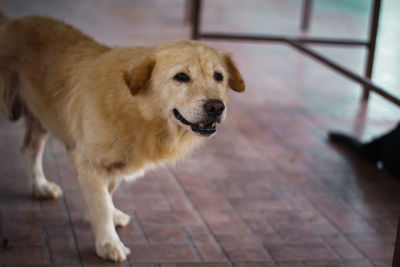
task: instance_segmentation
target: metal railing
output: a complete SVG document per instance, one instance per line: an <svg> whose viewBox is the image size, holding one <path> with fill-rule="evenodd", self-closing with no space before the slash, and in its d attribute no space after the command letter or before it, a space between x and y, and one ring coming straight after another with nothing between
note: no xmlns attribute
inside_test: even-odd
<svg viewBox="0 0 400 267"><path fill-rule="evenodd" d="M209 39L238 40L264 42L278 42L285 43L310 56L329 67L343 75L362 85L364 89L362 100L367 101L371 90L399 107L400 105L400 99L394 96L381 87L371 81L374 59L377 34L381 5L381 0L373 0L373 4L369 21L369 32L367 40L346 39L334 38L325 38L297 37L281 35L270 35L272 34L259 35L241 34L204 32L200 32L201 18L202 0L190 0L192 30L191 33L191 38L196 40L201 39ZM331 60L307 46L305 44L333 45L352 46L361 46L367 48L367 59L365 67L365 75L363 76ZM303 0L301 30L305 32L309 29L312 5L312 0Z"/></svg>

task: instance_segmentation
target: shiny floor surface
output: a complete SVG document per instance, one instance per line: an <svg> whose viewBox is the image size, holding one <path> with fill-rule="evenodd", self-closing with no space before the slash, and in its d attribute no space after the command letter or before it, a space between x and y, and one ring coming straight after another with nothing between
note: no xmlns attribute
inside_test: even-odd
<svg viewBox="0 0 400 267"><path fill-rule="evenodd" d="M246 82L247 90L243 95L232 92L228 118L214 137L188 159L174 167L164 167L149 173L138 182L122 184L114 196L116 206L133 216L130 226L118 229L120 237L131 250L128 261L113 266L257 267L263 266L391 266L397 222L400 209L400 182L327 142L327 130L334 129L353 134L365 141L388 130L399 120L400 109L372 94L368 105L360 104L361 87L284 44L220 41L206 41L210 45L232 54ZM107 266L112 264L96 258L90 226L85 221L74 169L60 143L51 139L46 148L44 163L47 177L61 185L64 191L63 197L57 200L36 200L31 198L30 188L19 149L23 134L23 123L3 123L0 128L0 237L8 239L7 248L0 248L0 266L72 266ZM27 1L19 0L2 0L0 9L12 17L30 14L48 15L65 20L104 43L119 46L151 45L164 41L188 38L190 30L184 19L185 4L183 0L110 1L100 0L72 1L50 0ZM239 32L298 34L301 1L287 0L270 0L234 1L205 1L203 30ZM369 0L321 0L315 1L310 36L323 36L365 38L368 28ZM385 0L383 6L373 80L399 96L400 53L398 49L400 25L396 16L400 11L400 4L395 0ZM319 47L319 51L361 73L365 56L364 50L357 48Z"/></svg>

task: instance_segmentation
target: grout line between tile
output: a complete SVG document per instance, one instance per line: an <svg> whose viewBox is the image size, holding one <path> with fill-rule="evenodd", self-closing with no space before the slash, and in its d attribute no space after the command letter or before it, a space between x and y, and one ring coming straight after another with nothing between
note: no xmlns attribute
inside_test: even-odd
<svg viewBox="0 0 400 267"><path fill-rule="evenodd" d="M262 243L259 243L259 245L264 252L268 257L270 261L274 262L275 265L275 261L270 253L264 246Z"/></svg>
<svg viewBox="0 0 400 267"><path fill-rule="evenodd" d="M247 195L243 190L243 189L238 183L232 176L230 172L228 175L229 182L230 181L234 184L235 188L237 188L244 197L247 197Z"/></svg>
<svg viewBox="0 0 400 267"><path fill-rule="evenodd" d="M127 259L123 262L125 263L125 267L131 267L131 265L129 261L128 256Z"/></svg>
<svg viewBox="0 0 400 267"><path fill-rule="evenodd" d="M76 237L76 233L74 227L72 223L72 219L69 208L66 202L66 199L65 194L62 194L63 205L67 215L68 223L70 229L72 233L72 236L74 244L75 251L78 257L79 262L78 265L79 267L83 267L82 262L82 257L78 249L78 242ZM61 185L60 170L57 159L56 155L54 152L53 144L53 140L51 139L49 140L48 140L52 153L54 156L53 164L56 171L55 171L57 182L61 187Z"/></svg>
<svg viewBox="0 0 400 267"><path fill-rule="evenodd" d="M173 206L169 200L165 192L160 185L159 181L157 179L155 182L157 186L157 188L161 194L161 195L163 199L167 204L170 211L175 209L173 207ZM163 165L164 167L166 166L164 165Z"/></svg>
<svg viewBox="0 0 400 267"><path fill-rule="evenodd" d="M231 201L222 191L220 187L216 184L214 179L205 171L205 172L207 175L206 176L208 179L221 194L228 203L232 210L239 219L245 226L247 230L248 230L252 233L253 233L252 229L249 226L243 219L238 212L234 207Z"/></svg>
<svg viewBox="0 0 400 267"><path fill-rule="evenodd" d="M317 237L323 243L334 255L340 259L345 259L342 256L337 253L335 249L331 246L329 242L322 237L320 233L316 232L313 227L310 226L308 222L305 222L308 227Z"/></svg>
<svg viewBox="0 0 400 267"><path fill-rule="evenodd" d="M283 237L282 236L277 230L273 224L268 221L266 217L262 214L262 211L258 210L258 214L263 221L268 225L269 225L274 232L278 237L282 243L286 243Z"/></svg>
<svg viewBox="0 0 400 267"><path fill-rule="evenodd" d="M221 191L225 199L229 204L234 212L238 217L239 219L252 234L256 235L256 234L251 228L244 220L237 210L236 209L232 204L231 200L223 193L220 188L215 182L215 181L210 174L206 171L207 175L206 175L210 181L219 191ZM283 239L282 237L272 225L268 222L267 222L265 217L260 215L260 211L258 211L258 213L261 217L261 219L265 222L272 228L274 232L283 243ZM233 181L233 182L237 188L238 187L243 196L247 198L247 194L244 193L242 189L233 178L229 174L229 180ZM266 255L268 256L270 260L273 260L272 256L267 249L263 246L261 242L260 243L261 247Z"/></svg>
<svg viewBox="0 0 400 267"><path fill-rule="evenodd" d="M170 172L174 178L176 182L179 186L186 198L187 198L188 202L192 208L192 209L197 215L198 216L205 227L210 234L210 235L227 262L230 266L233 266L231 261L224 250L222 248L216 238L214 234L209 227L205 220L201 214L195 207L192 201L189 196L188 192L186 190L183 186L181 182L176 175L175 172L173 172L169 166L167 168Z"/></svg>
<svg viewBox="0 0 400 267"><path fill-rule="evenodd" d="M140 232L140 233L145 241L145 243L148 247L150 244L147 237L142 224L139 219L136 213L136 211L134 211L132 215L133 215L133 218Z"/></svg>
<svg viewBox="0 0 400 267"><path fill-rule="evenodd" d="M193 242L190 236L186 230L183 226L180 226L181 229L184 233L184 235L186 239L197 258L200 262L204 262L204 260L201 256L201 255L198 250L196 246Z"/></svg>
<svg viewBox="0 0 400 267"><path fill-rule="evenodd" d="M327 241L320 236L320 234L313 230L312 227L309 227L314 234L321 240L323 244L325 244L332 253L340 259L343 259L332 247ZM283 238L273 225L269 223L267 219L261 213L261 211L258 211L260 215L264 220L274 231L280 239L284 242ZM286 150L291 149L283 142L279 142L283 144L282 145ZM278 138L273 132L273 138L279 140L279 136ZM281 169L277 166L273 166L275 170L279 170ZM245 136L240 129L237 129L239 133ZM350 242L357 251L359 251L354 245L352 242ZM258 154L260 154L257 148L254 148ZM313 127L319 130L315 125L310 125ZM314 208L316 208L311 202L310 203ZM285 181L286 181L286 177L283 177ZM249 141L249 145L251 145L252 147L252 145ZM293 206L290 202L290 206L292 206L293 208ZM343 235L343 234L340 230L339 232ZM365 258L365 254L360 254L363 255ZM328 221L332 223L330 220ZM309 226L308 224L307 222L307 226ZM311 122L308 123L312 124ZM257 171L259 171L258 168Z"/></svg>
<svg viewBox="0 0 400 267"><path fill-rule="evenodd" d="M48 235L47 231L44 226L41 227L42 233L42 235L44 243L47 256L49 263L54 263L54 262L51 251L49 242Z"/></svg>
<svg viewBox="0 0 400 267"><path fill-rule="evenodd" d="M319 209L311 202L310 203L318 212L319 210L319 214L333 226L343 238L347 240L354 248L357 251L362 255L365 260L367 260L372 266L372 263L370 259L361 251L358 248L341 230L336 226L334 222L329 219L331 218L329 218Z"/></svg>
<svg viewBox="0 0 400 267"><path fill-rule="evenodd" d="M167 204L170 211L174 210L173 206L167 196L164 190L158 185L158 186L158 188L161 193L162 197ZM157 183L158 184L158 181Z"/></svg>
<svg viewBox="0 0 400 267"><path fill-rule="evenodd" d="M229 262L212 261L201 263L194 261L176 261L178 262L172 261L163 261L159 262L155 261L135 261L130 263L131 266L134 267L141 264L146 265L161 266L165 264L170 265L168 264L172 264L174 267L176 263L179 266L184 266L188 265L191 266L195 266L199 265L201 266L205 265L206 266L216 264L226 264L233 267L233 266L228 264L228 263ZM85 263L85 265L108 266L107 264L111 265L109 266L117 265L117 266L122 263L116 263L104 261L106 262L102 264L98 262L92 261L90 262ZM256 261L248 261L251 262L258 262ZM240 261L234 261L237 262L242 262ZM260 262L265 262L263 261L257 261ZM65 265L61 264L59 264L63 266ZM26 267L30 267L32 266L28 266ZM266 261L269 262L271 261Z"/></svg>
<svg viewBox="0 0 400 267"><path fill-rule="evenodd" d="M370 219L369 219L366 217L355 208L350 205L345 201L344 200L340 200L347 208L355 213L359 216L372 228L378 233L380 232L371 222L370 224ZM382 212L380 212L380 218L386 222L387 223L396 227L398 226L396 225L395 225L391 222L383 215L382 216Z"/></svg>

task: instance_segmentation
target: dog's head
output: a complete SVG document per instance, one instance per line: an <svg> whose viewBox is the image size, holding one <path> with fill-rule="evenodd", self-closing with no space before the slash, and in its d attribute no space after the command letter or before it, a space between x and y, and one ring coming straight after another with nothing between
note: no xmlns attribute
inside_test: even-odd
<svg viewBox="0 0 400 267"><path fill-rule="evenodd" d="M201 43L193 41L181 41L172 43L168 43L157 46L152 54L145 56L141 62L125 73L124 79L133 96L147 98L141 102L141 111L150 118L159 118L160 116L171 124L201 136L212 136L216 131L217 123L222 122L226 116L228 96L228 87L237 92L243 92L245 87L242 77L231 59L229 55L219 52Z"/></svg>

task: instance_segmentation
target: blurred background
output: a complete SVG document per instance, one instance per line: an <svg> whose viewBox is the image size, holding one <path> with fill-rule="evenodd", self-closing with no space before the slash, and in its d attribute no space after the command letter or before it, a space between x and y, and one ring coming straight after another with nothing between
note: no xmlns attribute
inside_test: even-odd
<svg viewBox="0 0 400 267"><path fill-rule="evenodd" d="M186 0L173 0L167 1L159 0L139 1L117 0L113 1L101 0L70 1L48 0L29 1L19 0L12 1L2 0L1 7L10 17L15 17L33 14L45 15L61 19L81 29L101 42L111 45L146 45L178 39L187 39L190 35L189 24L185 23L186 5ZM302 4L302 0L288 0L274 1L252 0L247 3L237 0L220 0L218 1L205 1L204 8L202 30L207 31L214 31L258 33L283 34L298 35ZM358 0L345 1L320 0L313 3L312 12L312 21L309 36L349 38L363 39L367 37L369 17L372 1ZM400 21L396 18L400 8L400 2L393 0L386 0L382 3L380 24L374 72L374 80L395 95L399 96L399 82L396 76L400 68L400 57L396 45L399 41ZM355 70L360 70L364 59L363 49L349 47L341 48L330 48L318 49L339 60L341 58L350 59L345 64Z"/></svg>
<svg viewBox="0 0 400 267"><path fill-rule="evenodd" d="M391 266L398 217L400 210L400 182L383 172L330 145L326 140L327 130L334 129L350 133L366 141L389 130L400 120L399 108L373 93L367 105L360 103L362 91L360 86L284 44L208 40L204 42L232 55L245 80L247 91L242 94L231 93L228 118L215 137L191 157L175 167L165 167L147 174L146 178L132 184L125 184L115 195L116 206L129 213L133 220L128 228L119 230L122 239L132 250L129 261L119 266L168 266ZM61 145L52 139L46 149L45 166L49 179L61 184L65 193L62 199L53 201L36 201L29 198L29 190L17 144L22 143L23 123L14 124L7 123L0 125L0 233L13 245L11 249L0 251L0 266L99 266L104 263L94 256L92 237L84 216L75 178L76 174ZM113 46L155 45L160 42L190 38L190 25L187 20L187 2L183 0L34 0L0 0L0 8L9 18L33 14L58 18L80 29L100 42ZM302 0L205 0L202 12L202 30L242 33L299 35ZM314 0L309 36L366 39L372 0ZM373 75L373 81L400 98L400 1L384 0L382 4ZM312 45L317 51L359 73L363 73L366 55L363 48Z"/></svg>

